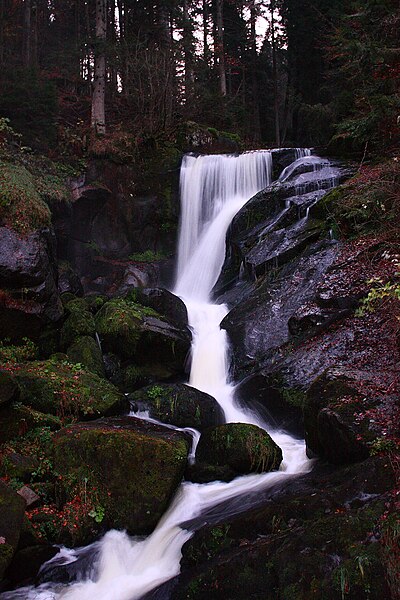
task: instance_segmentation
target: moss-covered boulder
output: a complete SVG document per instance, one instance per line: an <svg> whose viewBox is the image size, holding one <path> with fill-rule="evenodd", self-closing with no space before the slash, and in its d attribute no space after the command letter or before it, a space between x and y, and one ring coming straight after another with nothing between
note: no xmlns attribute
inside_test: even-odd
<svg viewBox="0 0 400 600"><path fill-rule="evenodd" d="M204 464L213 467L229 467L235 475L266 472L278 469L282 459L282 452L265 430L254 425L238 423L229 423L208 429L201 436L196 453L196 458L202 473L202 478L204 482ZM192 479L197 480L195 472ZM213 473L212 469L208 469L211 475Z"/></svg>
<svg viewBox="0 0 400 600"><path fill-rule="evenodd" d="M183 371L186 357L190 347L191 336L187 327L178 325L169 321L151 308L142 306L132 301L125 299L113 299L105 304L96 315L96 328L100 336L105 352L110 351L126 359L133 359L137 365L149 368L153 368L163 374L163 379Z"/></svg>
<svg viewBox="0 0 400 600"><path fill-rule="evenodd" d="M46 414L35 410L30 407L17 403L0 409L0 445L14 439L20 438L30 431L39 427L46 427L52 430L58 430L61 426L61 420L56 416L50 414Z"/></svg>
<svg viewBox="0 0 400 600"><path fill-rule="evenodd" d="M73 501L78 496L87 505L81 513L81 519L75 532L74 543L90 542L105 528L127 529L130 534L146 534L152 531L165 510L182 478L189 449L189 442L184 435L172 430L130 417L118 417L87 423L80 423L62 430L54 435L54 467L61 476L67 501Z"/></svg>
<svg viewBox="0 0 400 600"><path fill-rule="evenodd" d="M10 374L5 371L0 369L0 406L6 405L13 401L17 401L19 394L19 390L17 385L14 379Z"/></svg>
<svg viewBox="0 0 400 600"><path fill-rule="evenodd" d="M69 346L78 338L84 336L94 336L96 329L93 315L89 312L83 299L77 299L67 304L66 308L69 313L61 329L61 345L65 350Z"/></svg>
<svg viewBox="0 0 400 600"><path fill-rule="evenodd" d="M11 451L7 451L1 456L0 469L0 475L17 479L24 482L28 482L32 474L39 466L39 462L37 458L33 456L27 456Z"/></svg>
<svg viewBox="0 0 400 600"><path fill-rule="evenodd" d="M22 526L25 508L25 503L23 499L4 483L0 479L0 580L2 579L5 571L11 560L18 543L20 532Z"/></svg>
<svg viewBox="0 0 400 600"><path fill-rule="evenodd" d="M89 336L81 336L76 339L67 350L68 359L73 363L80 363L89 371L101 377L105 377L105 372L102 353L96 340Z"/></svg>
<svg viewBox="0 0 400 600"><path fill-rule="evenodd" d="M134 408L149 410L150 416L167 423L173 424L179 427L193 427L201 431L207 428L219 424L223 419L223 414L216 400L211 396L194 388L184 384L155 384L139 390L129 395L129 399Z"/></svg>
<svg viewBox="0 0 400 600"><path fill-rule="evenodd" d="M36 410L68 419L84 418L88 419L116 414L127 408L127 403L123 395L110 383L90 372L85 370L79 365L75 365L64 361L60 362L49 360L45 361L34 361L23 364L16 364L11 367L21 391L21 403Z"/></svg>

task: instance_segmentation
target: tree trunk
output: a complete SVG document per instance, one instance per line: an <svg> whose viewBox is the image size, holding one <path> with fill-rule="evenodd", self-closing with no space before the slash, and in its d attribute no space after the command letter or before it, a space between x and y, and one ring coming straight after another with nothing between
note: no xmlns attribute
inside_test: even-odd
<svg viewBox="0 0 400 600"><path fill-rule="evenodd" d="M251 53L251 77L252 85L253 107L253 140L255 143L259 143L261 139L260 114L259 113L259 95L257 79L257 60L256 27L256 15L255 0L252 0L250 7L250 31Z"/></svg>
<svg viewBox="0 0 400 600"><path fill-rule="evenodd" d="M218 67L220 86L220 92L222 96L226 96L227 91L226 82L224 48L223 19L223 0L217 0L216 6L217 10L216 27L216 32L217 36L216 43L216 52L218 59Z"/></svg>
<svg viewBox="0 0 400 600"><path fill-rule="evenodd" d="M273 80L274 98L275 128L275 141L277 148L281 147L280 131L279 112L278 84L277 64L276 49L275 22L274 12L275 10L275 2L276 1L272 0L270 5L271 15L271 35L272 57Z"/></svg>
<svg viewBox="0 0 400 600"><path fill-rule="evenodd" d="M107 12L107 0L96 0L96 30L95 53L94 79L92 101L91 124L93 130L97 135L105 135L105 97L106 75L106 58L105 54L106 36Z"/></svg>
<svg viewBox="0 0 400 600"><path fill-rule="evenodd" d="M23 66L27 68L30 66L31 60L31 0L24 0L23 23L23 39L22 58Z"/></svg>
<svg viewBox="0 0 400 600"><path fill-rule="evenodd" d="M192 96L194 76L193 71L193 60L194 48L192 30L187 0L183 0L183 44L185 68L185 98L187 103L190 102Z"/></svg>
<svg viewBox="0 0 400 600"><path fill-rule="evenodd" d="M208 34L208 24L209 12L207 2L209 0L203 0L202 12L203 22L203 57L205 64L208 64L209 57Z"/></svg>

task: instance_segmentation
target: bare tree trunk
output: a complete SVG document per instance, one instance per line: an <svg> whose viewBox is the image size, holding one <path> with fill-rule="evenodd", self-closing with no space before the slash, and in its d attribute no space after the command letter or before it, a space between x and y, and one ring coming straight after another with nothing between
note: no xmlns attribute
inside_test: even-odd
<svg viewBox="0 0 400 600"><path fill-rule="evenodd" d="M185 96L186 102L190 101L192 96L194 76L193 71L193 62L194 46L188 4L188 0L183 0L183 45L184 51L185 73Z"/></svg>
<svg viewBox="0 0 400 600"><path fill-rule="evenodd" d="M31 0L24 0L23 23L23 40L22 57L23 67L29 67L31 62Z"/></svg>
<svg viewBox="0 0 400 600"><path fill-rule="evenodd" d="M261 138L261 132L259 108L259 95L257 79L257 60L256 27L256 13L255 0L251 0L250 9L250 27L251 57L251 78L252 84L253 106L253 141L256 143L260 142Z"/></svg>
<svg viewBox="0 0 400 600"><path fill-rule="evenodd" d="M209 14L207 2L209 0L203 0L202 12L203 22L203 58L205 63L208 64L209 57L208 34L208 22Z"/></svg>
<svg viewBox="0 0 400 600"><path fill-rule="evenodd" d="M96 0L96 38L95 55L94 78L92 101L91 124L93 131L99 135L105 135L105 97L106 75L106 59L105 52L107 21L107 0Z"/></svg>
<svg viewBox="0 0 400 600"><path fill-rule="evenodd" d="M216 53L218 57L218 66L220 85L220 92L222 96L226 96L227 91L226 82L225 66L224 47L223 22L223 0L217 0L216 7L217 8L216 29L217 38L216 41Z"/></svg>
<svg viewBox="0 0 400 600"><path fill-rule="evenodd" d="M275 142L277 147L281 147L280 131L279 112L278 84L277 64L276 49L275 24L275 19L274 15L275 7L275 0L271 0L270 11L271 9L271 35L272 57L273 78L274 98L275 127Z"/></svg>
<svg viewBox="0 0 400 600"><path fill-rule="evenodd" d="M5 60L4 45L5 38L4 33L5 11L5 0L0 0L0 65L3 65Z"/></svg>

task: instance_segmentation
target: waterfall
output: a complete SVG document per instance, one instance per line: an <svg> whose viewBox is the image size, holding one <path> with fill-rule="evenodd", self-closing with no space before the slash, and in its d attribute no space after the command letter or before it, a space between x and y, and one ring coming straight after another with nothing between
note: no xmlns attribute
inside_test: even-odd
<svg viewBox="0 0 400 600"><path fill-rule="evenodd" d="M235 404L234 386L229 377L228 342L226 332L220 329L220 323L228 311L227 305L212 304L210 296L224 260L226 231L233 217L250 197L270 183L271 177L271 153L265 150L237 156L186 156L183 162L181 176L182 211L180 231L178 269L175 293L183 298L188 310L189 322L193 332L192 361L189 384L214 396L224 411L226 421L252 423L267 430L283 452L283 461L279 471L238 477L229 483L217 481L207 484L182 483L170 507L152 534L146 538L130 537L124 532L110 530L96 546L100 551L95 576L87 575L85 580L65 586L61 584L47 584L2 595L3 599L47 600L135 600L179 573L182 546L194 533L181 525L199 516L207 509L235 497L259 491L311 468L311 462L306 458L304 442L293 438L284 432L271 429L258 415ZM72 556L68 553L68 561L79 557L79 548Z"/></svg>

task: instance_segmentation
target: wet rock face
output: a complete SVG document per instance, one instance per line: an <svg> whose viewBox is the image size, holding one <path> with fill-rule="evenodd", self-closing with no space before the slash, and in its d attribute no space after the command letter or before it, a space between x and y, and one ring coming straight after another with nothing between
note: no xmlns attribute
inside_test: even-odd
<svg viewBox="0 0 400 600"><path fill-rule="evenodd" d="M38 337L41 329L45 324L57 322L63 314L63 310L57 287L57 271L55 259L55 240L54 233L48 229L38 230L24 238L20 238L13 230L1 226L0 231L0 279L1 283L0 298L0 337L7 337L13 340L17 340L25 336Z"/></svg>
<svg viewBox="0 0 400 600"><path fill-rule="evenodd" d="M396 311L393 306L375 306L355 318L353 312L368 293L373 279L393 280L395 267L384 252L385 244L372 236L341 243L330 240L324 227L313 228L324 220L323 190L309 191L308 186L314 183L318 189L318 177L323 176L325 165L315 174L305 164L282 183L276 183L251 199L235 217L227 239L228 252L220 284L225 290L219 299L233 307L220 325L227 330L231 341L235 378L240 380L237 393L240 400L264 412L267 420L284 419L291 431L296 431L295 420L304 421L308 453L320 455L335 465L364 460L373 446L395 431L395 421L400 417L395 398L398 387L399 350L395 324ZM293 197L297 182L301 192Z"/></svg>
<svg viewBox="0 0 400 600"><path fill-rule="evenodd" d="M184 435L172 430L130 417L120 417L79 424L63 429L54 436L54 461L57 472L68 477L63 484L67 500L71 500L76 493L77 488L86 481L87 490L91 492L94 506L101 506L103 518L96 521L86 516L82 521L75 543L87 543L94 540L100 531L112 528L125 529L131 534L148 534L154 529L181 480L186 464L189 447L189 441Z"/></svg>
<svg viewBox="0 0 400 600"><path fill-rule="evenodd" d="M273 600L277 598L331 600L340 600L342 596L341 586L345 577L350 586L349 597L355 600L368 595L375 600L391 597L385 575L386 566L381 551L382 524L379 520L394 482L394 474L389 461L381 457L374 457L356 465L339 469L316 467L312 473L297 478L271 494L271 489L263 496L262 492L252 499L255 507L250 511L251 498L243 499L241 508L236 505L232 515L208 515L208 526L200 530L183 546L182 573L174 582L173 593L162 597L175 598L258 598ZM360 561L369 565L362 575L359 567ZM234 514L245 508L249 509L244 514Z"/></svg>
<svg viewBox="0 0 400 600"><path fill-rule="evenodd" d="M267 279L260 284L251 288L246 298L242 299L228 314L222 322L221 326L227 330L233 348L234 366L235 372L239 375L246 373L251 366L258 362L266 360L278 348L290 339L289 322L303 305L312 299L323 274L332 263L337 253L337 245L327 241L311 247L311 251L294 260L283 268L276 279Z"/></svg>
<svg viewBox="0 0 400 600"><path fill-rule="evenodd" d="M129 399L134 410L148 410L150 417L180 427L191 427L200 431L223 422L223 414L216 400L209 395L185 384L156 384L139 390L129 395Z"/></svg>

